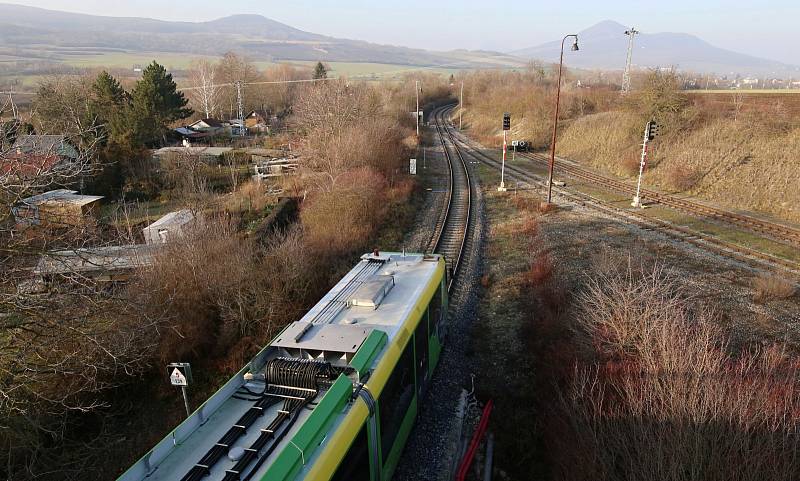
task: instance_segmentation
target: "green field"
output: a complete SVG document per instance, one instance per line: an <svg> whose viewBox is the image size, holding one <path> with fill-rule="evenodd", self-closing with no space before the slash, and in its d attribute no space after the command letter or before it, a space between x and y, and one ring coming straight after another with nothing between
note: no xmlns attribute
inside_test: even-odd
<svg viewBox="0 0 800 481"><path fill-rule="evenodd" d="M193 61L203 59L214 61L218 60L219 56L186 55L171 53L156 52L138 53L118 53L114 52L72 56L63 60L67 65L90 68L131 68L135 65L146 65L154 60L172 70L178 70L187 69ZM408 65L361 62L325 62L331 69L331 76L364 77L376 77L397 76L413 71L422 70L446 74L457 72L457 69ZM312 67L317 62L311 61L284 61L278 62L301 67ZM252 62L259 69L264 69L277 64L277 62L261 61Z"/></svg>

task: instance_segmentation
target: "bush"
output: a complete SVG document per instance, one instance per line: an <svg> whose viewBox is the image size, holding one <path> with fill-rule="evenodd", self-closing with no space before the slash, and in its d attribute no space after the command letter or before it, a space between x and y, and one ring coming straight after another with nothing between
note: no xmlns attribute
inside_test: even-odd
<svg viewBox="0 0 800 481"><path fill-rule="evenodd" d="M387 204L384 194L387 188L385 180L382 175L369 168L362 168L342 175L332 189L312 192L301 208L301 220L304 226L308 245L318 255L325 257L338 256L359 250L370 249L367 244L386 213Z"/></svg>
<svg viewBox="0 0 800 481"><path fill-rule="evenodd" d="M672 163L667 169L666 174L669 185L674 189L678 191L687 191L692 189L699 181L702 177L702 173L695 167L693 167L684 163Z"/></svg>
<svg viewBox="0 0 800 481"><path fill-rule="evenodd" d="M575 338L581 356L561 397L548 442L557 454L558 479L769 480L795 479L799 466L795 455L800 444L795 434L800 424L800 365L781 345L747 348L735 355L712 312L691 303L676 280L659 268L644 274L634 273L631 269L593 276L579 296Z"/></svg>
<svg viewBox="0 0 800 481"><path fill-rule="evenodd" d="M783 299L791 297L795 294L796 290L795 284L788 280L772 274L764 274L762 273L753 279L754 297L754 302L762 303L770 300Z"/></svg>

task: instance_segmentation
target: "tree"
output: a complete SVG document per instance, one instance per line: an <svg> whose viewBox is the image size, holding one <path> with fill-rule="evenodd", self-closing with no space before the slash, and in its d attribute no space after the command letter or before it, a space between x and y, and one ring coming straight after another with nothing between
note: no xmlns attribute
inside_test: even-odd
<svg viewBox="0 0 800 481"><path fill-rule="evenodd" d="M106 71L102 71L95 80L91 87L91 95L89 103L89 112L104 131L104 145L112 137L120 137L124 135L126 130L124 119L125 112L130 103L130 97L117 80Z"/></svg>
<svg viewBox="0 0 800 481"><path fill-rule="evenodd" d="M313 76L313 79L326 79L327 77L327 73L328 71L324 64L321 61L316 64Z"/></svg>
<svg viewBox="0 0 800 481"><path fill-rule="evenodd" d="M190 97L195 103L204 113L206 118L212 118L218 108L220 93L220 87L215 84L216 68L212 63L207 60L201 60L193 63L190 72L190 82L193 88L189 92Z"/></svg>
<svg viewBox="0 0 800 481"><path fill-rule="evenodd" d="M177 120L184 119L193 114L192 109L186 107L188 101L181 92L177 92L177 86L171 74L167 73L166 69L155 61L143 70L142 79L138 81L132 93L132 104L128 121L133 125L135 143L146 146L155 146L164 141L169 124Z"/></svg>
<svg viewBox="0 0 800 481"><path fill-rule="evenodd" d="M220 61L217 66L219 73L218 77L222 79L224 83L229 85L225 90L223 105L228 105L230 118L234 118L238 109L237 100L237 90L235 85L238 81L245 85L253 81L258 77L258 73L254 65L249 62L244 58L232 52L227 52ZM247 96L244 96L243 103L248 100Z"/></svg>

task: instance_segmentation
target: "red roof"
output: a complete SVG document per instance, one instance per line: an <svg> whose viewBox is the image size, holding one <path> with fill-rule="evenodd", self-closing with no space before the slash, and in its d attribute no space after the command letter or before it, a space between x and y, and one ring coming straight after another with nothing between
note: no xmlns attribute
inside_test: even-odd
<svg viewBox="0 0 800 481"><path fill-rule="evenodd" d="M21 177L29 177L48 172L62 160L62 157L56 154L29 154L13 153L0 160L0 175L15 175Z"/></svg>

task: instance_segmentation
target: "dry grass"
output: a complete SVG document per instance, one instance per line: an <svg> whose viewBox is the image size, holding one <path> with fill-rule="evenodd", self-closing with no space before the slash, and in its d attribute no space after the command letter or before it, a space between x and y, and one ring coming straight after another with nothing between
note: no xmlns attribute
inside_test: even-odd
<svg viewBox="0 0 800 481"><path fill-rule="evenodd" d="M224 209L229 212L242 213L262 210L268 205L274 203L276 199L275 195L269 193L267 183L254 181L250 180L242 184L233 192L226 196L224 203Z"/></svg>
<svg viewBox="0 0 800 481"><path fill-rule="evenodd" d="M686 298L678 281L659 268L641 274L630 269L592 276L578 299L574 339L580 356L558 401L559 407L550 422L549 443L556 456L556 479L638 480L795 480L800 467L795 455L800 443L795 433L800 424L800 363L780 345L749 348L735 355L712 313Z"/></svg>
<svg viewBox="0 0 800 481"><path fill-rule="evenodd" d="M674 189L678 191L689 191L697 184L702 177L702 173L697 168L680 163L673 163L666 168L666 176L668 184Z"/></svg>
<svg viewBox="0 0 800 481"><path fill-rule="evenodd" d="M788 280L773 274L766 274L762 273L755 277L752 282L754 293L754 302L761 303L766 302L771 300L786 299L794 295L796 291L796 287L794 283Z"/></svg>

